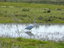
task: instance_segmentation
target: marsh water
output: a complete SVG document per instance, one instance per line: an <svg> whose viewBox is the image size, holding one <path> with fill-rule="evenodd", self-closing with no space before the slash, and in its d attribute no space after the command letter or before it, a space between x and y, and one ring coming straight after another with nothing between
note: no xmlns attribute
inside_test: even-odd
<svg viewBox="0 0 64 48"><path fill-rule="evenodd" d="M60 24L54 24L48 25L46 24L47 25L43 24L38 24L37 27L35 27L30 30L31 32L31 34L34 34L30 36L30 35L25 32L28 30L24 29L30 24L0 24L0 37L15 37L13 38L17 37L30 38L32 38L42 40L49 40L62 41L64 40L64 25Z"/></svg>

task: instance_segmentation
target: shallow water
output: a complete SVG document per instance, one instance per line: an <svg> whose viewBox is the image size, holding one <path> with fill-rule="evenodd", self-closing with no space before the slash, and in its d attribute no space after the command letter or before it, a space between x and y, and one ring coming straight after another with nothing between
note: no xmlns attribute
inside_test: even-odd
<svg viewBox="0 0 64 48"><path fill-rule="evenodd" d="M25 28L30 24L0 24L0 37L19 37L32 38L43 40L52 40L59 41L59 40L63 41L64 39L64 25L58 25L60 24L52 25L42 25L44 24L40 25L39 23L38 27L34 27L31 31L31 34L32 32L33 36L31 36L27 34L26 33L27 30Z"/></svg>

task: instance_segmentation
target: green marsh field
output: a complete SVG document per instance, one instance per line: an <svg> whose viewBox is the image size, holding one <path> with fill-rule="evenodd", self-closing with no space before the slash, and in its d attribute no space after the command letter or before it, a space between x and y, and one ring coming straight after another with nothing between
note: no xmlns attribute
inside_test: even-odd
<svg viewBox="0 0 64 48"><path fill-rule="evenodd" d="M37 23L64 23L64 5L60 5L48 4L43 4L29 3L17 3L11 2L13 3L9 2L0 2L0 23L34 23L34 21Z"/></svg>
<svg viewBox="0 0 64 48"><path fill-rule="evenodd" d="M0 38L0 48L64 48L64 42L63 42L59 41L61 42L48 41L43 41L31 39L18 38Z"/></svg>
<svg viewBox="0 0 64 48"><path fill-rule="evenodd" d="M64 23L64 5L60 5L48 4L32 3L24 3L20 2L22 3L10 2L0 2L0 23L35 23L33 22L40 23L46 23L44 24L51 23ZM53 41L44 41L31 39L19 38L21 37L17 38L6 38L0 37L0 48L64 48L64 41L55 42Z"/></svg>

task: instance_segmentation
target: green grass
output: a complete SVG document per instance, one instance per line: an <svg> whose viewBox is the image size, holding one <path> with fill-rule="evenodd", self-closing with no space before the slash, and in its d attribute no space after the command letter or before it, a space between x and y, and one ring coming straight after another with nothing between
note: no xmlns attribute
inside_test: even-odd
<svg viewBox="0 0 64 48"><path fill-rule="evenodd" d="M17 3L11 2L13 3L9 2L0 2L0 23L33 23L35 19L36 24L37 23L64 23L64 5L58 5L46 4L42 4L28 3ZM50 10L50 13L48 13L48 10Z"/></svg>
<svg viewBox="0 0 64 48"><path fill-rule="evenodd" d="M64 42L59 42L47 41L43 41L31 39L18 38L0 38L0 47L3 48L17 48L15 47L20 48L64 48Z"/></svg>

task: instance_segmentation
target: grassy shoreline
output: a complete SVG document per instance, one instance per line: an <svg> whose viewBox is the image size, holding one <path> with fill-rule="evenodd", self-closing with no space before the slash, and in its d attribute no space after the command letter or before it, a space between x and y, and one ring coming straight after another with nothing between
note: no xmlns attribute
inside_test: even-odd
<svg viewBox="0 0 64 48"><path fill-rule="evenodd" d="M64 48L64 42L60 42L48 41L43 41L31 39L19 38L0 38L0 47L3 48L16 48L14 47L21 48L43 48L41 47L46 48Z"/></svg>
<svg viewBox="0 0 64 48"><path fill-rule="evenodd" d="M34 23L34 22L38 23L42 23L46 24L51 23L64 23L64 5L58 5L46 4L42 4L28 3L19 3L11 2L13 3L9 2L0 2L0 23Z"/></svg>

